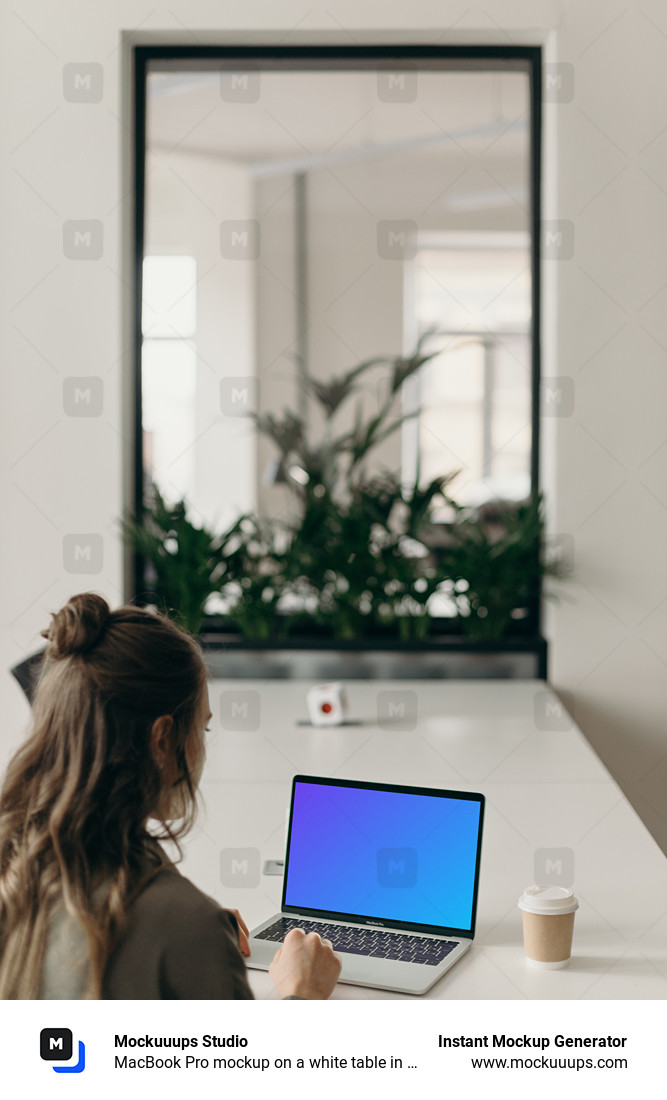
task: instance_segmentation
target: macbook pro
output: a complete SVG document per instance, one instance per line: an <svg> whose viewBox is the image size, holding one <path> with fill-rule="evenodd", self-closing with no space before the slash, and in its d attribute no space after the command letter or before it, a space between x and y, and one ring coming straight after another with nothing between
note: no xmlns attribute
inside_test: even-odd
<svg viewBox="0 0 667 1100"><path fill-rule="evenodd" d="M485 796L476 793L298 775L293 779L281 911L251 931L248 967L267 970L286 933L297 926L329 939L343 963L339 981L412 994L424 994L469 948L474 938Z"/></svg>

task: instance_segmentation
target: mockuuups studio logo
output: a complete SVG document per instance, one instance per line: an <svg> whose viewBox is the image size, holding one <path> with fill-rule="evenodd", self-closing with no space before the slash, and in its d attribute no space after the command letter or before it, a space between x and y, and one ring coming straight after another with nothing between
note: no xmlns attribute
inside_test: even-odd
<svg viewBox="0 0 667 1100"><path fill-rule="evenodd" d="M572 720L568 711L560 699L550 691L542 690L535 693L534 701L534 718L536 727L541 730L556 732L564 732L572 729Z"/></svg>
<svg viewBox="0 0 667 1100"><path fill-rule="evenodd" d="M417 222L408 219L400 220L382 220L377 223L377 251L380 259L406 261L415 259L417 254Z"/></svg>
<svg viewBox="0 0 667 1100"><path fill-rule="evenodd" d="M417 720L417 693L412 690L387 690L378 692L377 701L377 718L379 727L383 729L402 730L412 730L416 728Z"/></svg>
<svg viewBox="0 0 667 1100"><path fill-rule="evenodd" d="M564 847L562 848L544 848L536 849L534 853L534 882L543 885L556 885L571 888L574 882L574 865L575 857L572 848Z"/></svg>
<svg viewBox="0 0 667 1100"><path fill-rule="evenodd" d="M73 1038L72 1031L67 1028L43 1028L40 1033L40 1056L44 1061L62 1063L71 1061L73 1053ZM74 1065L52 1065L53 1070L58 1073L81 1073L85 1068L85 1047L83 1042L78 1040L77 1060Z"/></svg>
<svg viewBox="0 0 667 1100"><path fill-rule="evenodd" d="M379 100L384 103L412 103L416 101L418 90L418 72L404 69L396 70L384 69L377 72L377 95Z"/></svg>
<svg viewBox="0 0 667 1100"><path fill-rule="evenodd" d="M220 250L223 258L231 260L257 260L260 253L260 223L255 219L224 220L220 225Z"/></svg>
<svg viewBox="0 0 667 1100"><path fill-rule="evenodd" d="M222 884L227 887L256 888L260 881L260 853L258 849L252 848L225 848L220 851L220 876Z"/></svg>
<svg viewBox="0 0 667 1100"><path fill-rule="evenodd" d="M417 883L417 873L418 857L416 849L409 847L404 848L382 848L377 850L377 879L380 886L386 888L414 888Z"/></svg>
<svg viewBox="0 0 667 1100"><path fill-rule="evenodd" d="M220 407L223 415L240 417L247 416L253 416L258 410L258 379L250 376L229 376L221 379L220 386Z"/></svg>
<svg viewBox="0 0 667 1100"><path fill-rule="evenodd" d="M571 260L574 254L575 231L573 222L569 220L545 220L542 224L542 247L543 255L546 260Z"/></svg>
<svg viewBox="0 0 667 1100"><path fill-rule="evenodd" d="M261 84L261 71L257 70L233 71L228 71L221 73L220 82L220 94L223 102L244 104L258 102L260 98Z"/></svg>
<svg viewBox="0 0 667 1100"><path fill-rule="evenodd" d="M65 535L63 539L63 567L67 573L96 574L102 572L103 562L103 538L101 534L91 533L89 534L73 534Z"/></svg>
<svg viewBox="0 0 667 1100"><path fill-rule="evenodd" d="M103 225L101 221L96 219L86 220L68 220L63 223L63 252L67 259L78 261L86 261L99 260L103 254Z"/></svg>
<svg viewBox="0 0 667 1100"><path fill-rule="evenodd" d="M570 103L574 99L575 79L574 66L570 63L563 62L559 63L545 63L544 68L544 86L543 91L545 103Z"/></svg>
<svg viewBox="0 0 667 1100"><path fill-rule="evenodd" d="M259 729L260 723L260 697L258 692L250 690L234 690L230 691L223 691L221 695L221 722L223 729L230 731L255 731Z"/></svg>
<svg viewBox="0 0 667 1100"><path fill-rule="evenodd" d="M566 376L542 378L541 387L541 412L542 416L559 417L568 417L572 415L574 410L574 380Z"/></svg>
<svg viewBox="0 0 667 1100"><path fill-rule="evenodd" d="M68 377L63 380L63 406L65 414L72 417L97 417L101 415L103 410L103 379L99 377L85 376L83 377Z"/></svg>
<svg viewBox="0 0 667 1100"><path fill-rule="evenodd" d="M66 101L74 103L97 103L101 101L103 93L103 66L98 63L70 63L63 66L63 94Z"/></svg>

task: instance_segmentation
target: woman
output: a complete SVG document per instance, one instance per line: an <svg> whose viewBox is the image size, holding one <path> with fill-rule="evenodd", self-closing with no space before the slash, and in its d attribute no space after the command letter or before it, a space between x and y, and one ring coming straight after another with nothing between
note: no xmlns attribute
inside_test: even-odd
<svg viewBox="0 0 667 1100"><path fill-rule="evenodd" d="M165 617L129 605L112 612L102 597L88 593L75 596L51 619L44 667L34 700L32 734L10 763L0 797L0 998L251 998L241 953L248 954L247 929L237 911L224 910L181 875L162 850L159 839L177 842L194 820L196 791L204 763L204 728L210 717L205 665L196 642ZM289 934L269 970L279 995L285 998L326 998L331 994L341 966L327 942L297 930Z"/></svg>

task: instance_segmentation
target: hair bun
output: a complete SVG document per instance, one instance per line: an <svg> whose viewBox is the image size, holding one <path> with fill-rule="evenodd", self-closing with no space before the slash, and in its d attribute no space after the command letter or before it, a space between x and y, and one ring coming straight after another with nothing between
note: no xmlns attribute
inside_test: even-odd
<svg viewBox="0 0 667 1100"><path fill-rule="evenodd" d="M42 636L49 640L48 654L57 659L88 652L99 640L108 622L111 613L108 603L100 596L89 592L73 596L64 607L52 615L52 622L47 630L42 631Z"/></svg>

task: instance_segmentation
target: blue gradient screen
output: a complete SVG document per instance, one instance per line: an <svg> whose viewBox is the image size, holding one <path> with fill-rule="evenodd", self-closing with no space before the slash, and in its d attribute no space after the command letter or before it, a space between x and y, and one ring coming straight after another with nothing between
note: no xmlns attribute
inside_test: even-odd
<svg viewBox="0 0 667 1100"><path fill-rule="evenodd" d="M471 931L476 864L480 829L481 804L477 801L452 797L299 782L295 784L285 898L285 905Z"/></svg>

